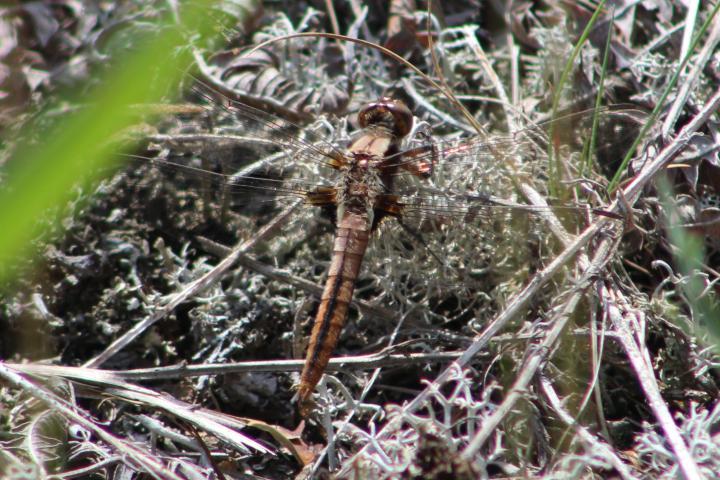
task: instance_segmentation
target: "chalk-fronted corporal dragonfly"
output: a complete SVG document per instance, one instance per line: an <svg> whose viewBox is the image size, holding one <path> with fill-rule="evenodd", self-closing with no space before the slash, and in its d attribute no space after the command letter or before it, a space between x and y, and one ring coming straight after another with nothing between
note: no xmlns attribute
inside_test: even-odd
<svg viewBox="0 0 720 480"><path fill-rule="evenodd" d="M483 178L505 175L507 187L512 184L512 171L520 179L522 168L516 166L503 171L505 165L544 155L542 128L530 128L510 136L500 136L488 141L477 138L436 141L424 131L414 128L414 116L402 101L383 97L364 106L357 114L358 131L341 145L313 133L298 135L300 128L288 121L249 105L226 98L202 83L195 92L224 114L248 143L248 136L267 154L237 169L225 162L220 172L212 170L198 158L199 164L183 164L175 160L154 158L151 162L163 169L176 170L239 196L246 202L280 201L291 198L303 198L306 204L334 210L336 234L326 281L313 326L298 390L301 413L306 414L311 404L311 397L337 345L341 331L346 321L355 286L370 238L379 225L398 219L414 241L422 241L425 224L441 230L450 223L465 224L518 212L523 215L536 215L549 208L568 213L581 220L594 214L613 216L607 212L582 206L535 207L496 197L488 191L494 183L484 183ZM234 136L219 132L218 139L232 143ZM171 141L182 141L182 135L177 135Z"/></svg>

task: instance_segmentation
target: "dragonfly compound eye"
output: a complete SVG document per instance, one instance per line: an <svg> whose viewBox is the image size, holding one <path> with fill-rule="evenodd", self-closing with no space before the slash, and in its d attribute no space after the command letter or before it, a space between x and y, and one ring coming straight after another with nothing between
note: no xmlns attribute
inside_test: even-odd
<svg viewBox="0 0 720 480"><path fill-rule="evenodd" d="M401 138L410 132L413 122L413 116L411 112L404 102L387 97L383 97L378 100L369 104L358 113L358 122L362 128L373 125L384 127L391 131L396 137Z"/></svg>

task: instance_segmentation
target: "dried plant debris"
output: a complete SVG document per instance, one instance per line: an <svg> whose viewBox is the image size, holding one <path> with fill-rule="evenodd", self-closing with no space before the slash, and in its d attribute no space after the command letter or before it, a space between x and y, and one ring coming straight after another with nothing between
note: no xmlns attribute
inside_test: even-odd
<svg viewBox="0 0 720 480"><path fill-rule="evenodd" d="M138 105L144 121L106 141L113 145L137 144L102 181L74 185L73 200L33 220L47 229L28 248L34 256L12 267L12 279L0 288L0 478L390 478L714 478L720 476L718 279L720 220L719 16L712 2L610 2L594 17L595 3L545 2L389 2L385 5L325 2L323 12L300 2L277 3L231 0L215 2L209 10L220 35L211 42L178 27L188 44L169 55L192 58L179 92L169 91L166 104ZM59 123L83 106L83 96L120 57L154 36L160 17L178 21L200 12L197 2L69 2L20 2L0 9L0 188L4 189L20 142L42 144L41 126ZM402 216L379 220L361 267L350 312L333 354L345 362L331 362L301 417L295 397L302 361L329 267L338 212L331 207L341 184L334 170L359 127L358 111L384 95L404 101L416 117L398 157L399 178L385 204L402 205ZM307 34L334 31L383 46L417 66L353 42ZM148 71L146 82L164 82Z"/></svg>
<svg viewBox="0 0 720 480"><path fill-rule="evenodd" d="M462 457L461 448L493 408L492 395L498 386L488 385L478 397L477 379L468 373L456 369L443 390L449 392L434 391L424 406L416 412L409 413L399 406L391 406L381 422L391 427L377 433L374 427L368 432L353 425L348 431L346 440L341 435L338 440L365 447L352 463L350 478L354 475L366 478L431 478L435 479L450 478L477 478L481 471L487 476L489 470L502 471L505 465L495 464L501 457L502 443L498 442L485 453L482 460L472 461Z"/></svg>

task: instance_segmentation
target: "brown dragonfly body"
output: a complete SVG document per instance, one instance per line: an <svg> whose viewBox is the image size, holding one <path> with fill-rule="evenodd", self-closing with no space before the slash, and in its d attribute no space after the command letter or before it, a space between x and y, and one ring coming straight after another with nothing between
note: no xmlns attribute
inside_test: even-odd
<svg viewBox="0 0 720 480"><path fill-rule="evenodd" d="M343 170L338 187L308 196L313 204L334 203L337 207L337 228L331 263L321 301L313 327L298 391L298 396L301 412L306 415L311 404L310 397L321 377L338 342L339 336L346 320L357 277L372 232L383 217L398 215L403 208L394 195L386 193L392 191L392 182L397 170L403 168L418 176L424 177L430 175L432 162L408 162L399 160L400 142L410 131L413 117L408 108L401 102L385 97L367 106L359 113L358 118L362 131L348 148L348 153L338 160L337 169Z"/></svg>
<svg viewBox="0 0 720 480"><path fill-rule="evenodd" d="M229 101L222 95L222 113L227 114L244 134L243 141L250 137L271 140L257 143L258 151L267 147L268 156L229 175L165 160L152 160L160 167L174 173L178 172L206 183L214 184L251 207L268 199L272 202L301 198L311 205L333 207L336 212L336 235L328 276L311 334L298 391L300 409L303 416L310 411L312 392L319 381L335 349L351 303L356 280L372 233L385 216L401 219L403 226L421 227L426 218L433 225L469 225L481 219L510 219L510 214L521 213L529 215L548 213L545 209L497 197L481 184L488 178L495 185L503 184L506 174L500 172L505 162L510 163L518 156L542 158L542 128L535 127L504 137L499 136L490 140L474 137L429 142L422 135L410 136L414 116L404 103L385 97L366 106L358 114L359 132L343 151L321 137L311 135L302 137L287 132L297 129L296 125L237 101ZM546 207L577 215L580 222L589 213L610 215L600 210L575 205ZM272 157L295 169L278 177ZM197 92L214 105L210 97L218 93L208 86ZM428 178L434 172L438 173L432 186L415 180ZM328 170L335 171L337 180L331 184L325 183ZM406 138L411 136L410 147L401 145Z"/></svg>

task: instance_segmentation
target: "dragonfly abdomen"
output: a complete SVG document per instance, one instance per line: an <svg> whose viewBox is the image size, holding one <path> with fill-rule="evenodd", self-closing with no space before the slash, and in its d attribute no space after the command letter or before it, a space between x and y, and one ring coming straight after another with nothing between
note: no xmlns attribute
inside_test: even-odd
<svg viewBox="0 0 720 480"><path fill-rule="evenodd" d="M360 268L370 237L370 221L366 213L355 213L347 210L338 223L332 258L327 280L313 327L307 351L306 359L298 389L298 396L301 413L309 411L310 404L309 400L314 388L320 379L338 342L339 336L346 320L349 307Z"/></svg>

